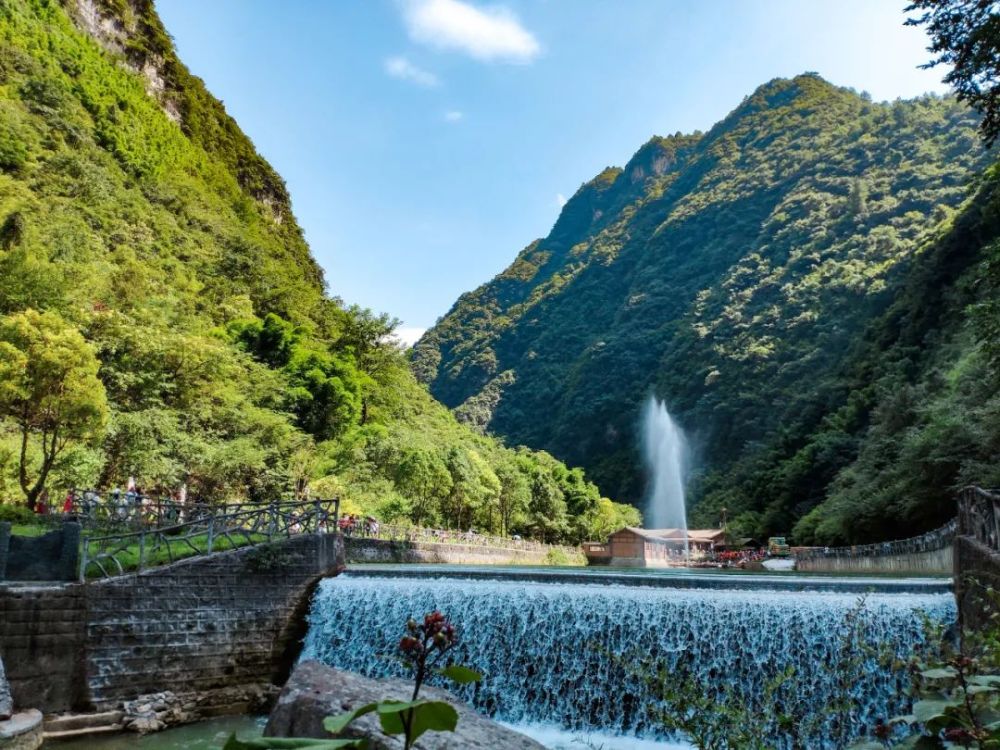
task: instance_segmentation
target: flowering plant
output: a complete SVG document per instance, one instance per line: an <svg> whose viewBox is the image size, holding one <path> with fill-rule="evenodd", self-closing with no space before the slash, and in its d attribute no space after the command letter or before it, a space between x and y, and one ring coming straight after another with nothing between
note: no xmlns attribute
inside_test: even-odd
<svg viewBox="0 0 1000 750"><path fill-rule="evenodd" d="M458 633L453 624L438 610L425 614L422 623L410 618L405 625L406 632L396 647L402 662L414 675L414 689L409 702L388 699L366 705L340 716L326 717L324 727L334 735L339 734L355 719L373 711L378 715L383 732L390 735L402 735L406 750L426 731L454 731L458 721L458 714L454 707L443 701L419 701L420 688L431 673L440 675L458 684L477 682L482 678L480 674L464 666L452 664L438 667L447 654L458 644Z"/></svg>

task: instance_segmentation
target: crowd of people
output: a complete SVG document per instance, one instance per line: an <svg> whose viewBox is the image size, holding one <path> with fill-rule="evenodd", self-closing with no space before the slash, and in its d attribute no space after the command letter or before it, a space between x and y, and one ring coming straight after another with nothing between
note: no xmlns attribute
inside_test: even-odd
<svg viewBox="0 0 1000 750"><path fill-rule="evenodd" d="M365 536L378 537L380 528L378 520L371 516L362 517L354 514L349 514L341 517L338 521L339 530L346 536Z"/></svg>
<svg viewBox="0 0 1000 750"><path fill-rule="evenodd" d="M177 523L183 520L187 503L186 487L182 486L170 495L154 498L146 494L131 478L125 489L115 488L104 493L95 489L69 489L60 505L51 502L48 490L43 491L36 502L34 512L39 515L48 515L60 513L64 515L82 516L92 519L124 522L129 521L142 521L158 525Z"/></svg>
<svg viewBox="0 0 1000 750"><path fill-rule="evenodd" d="M734 567L739 568L745 568L749 564L762 561L768 557L768 553L765 548L755 549L749 549L731 550L727 550L713 553L706 561L718 567L730 568Z"/></svg>

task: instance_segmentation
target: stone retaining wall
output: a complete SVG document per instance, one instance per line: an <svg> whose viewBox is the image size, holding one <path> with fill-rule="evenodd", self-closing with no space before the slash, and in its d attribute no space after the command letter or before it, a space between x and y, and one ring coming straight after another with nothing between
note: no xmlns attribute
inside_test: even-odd
<svg viewBox="0 0 1000 750"><path fill-rule="evenodd" d="M444 564L527 565L548 564L547 551L497 548L484 546L441 543L394 541L360 537L345 537L344 542L347 563L435 563Z"/></svg>
<svg viewBox="0 0 1000 750"><path fill-rule="evenodd" d="M950 544L938 550L897 554L877 555L857 555L817 556L797 560L796 569L800 571L814 572L890 574L931 575L953 575L955 568L953 544Z"/></svg>
<svg viewBox="0 0 1000 750"><path fill-rule="evenodd" d="M40 708L47 713L71 710L103 710L118 706L125 700L167 689L202 697L211 694L215 700L193 700L204 716L259 697L263 686L281 684L291 670L305 626L303 617L316 582L343 569L343 547L339 536L309 534L269 544L194 558L136 574L89 583L34 587L11 584L0 586L0 650L17 706Z"/></svg>
<svg viewBox="0 0 1000 750"><path fill-rule="evenodd" d="M990 549L972 537L959 535L956 539L956 569L961 572L956 578L955 590L959 614L959 619L963 629L970 630L977 630L986 625L992 615L998 611L997 595L990 592L1000 592L1000 555Z"/></svg>
<svg viewBox="0 0 1000 750"><path fill-rule="evenodd" d="M77 523L65 523L53 530L36 537L25 537L12 535L10 522L2 522L0 526L0 581L72 581L77 578L81 528Z"/></svg>
<svg viewBox="0 0 1000 750"><path fill-rule="evenodd" d="M87 610L84 586L53 583L45 586L9 585L0 588L0 655L3 659L15 706L57 711L86 706L87 702L85 652Z"/></svg>

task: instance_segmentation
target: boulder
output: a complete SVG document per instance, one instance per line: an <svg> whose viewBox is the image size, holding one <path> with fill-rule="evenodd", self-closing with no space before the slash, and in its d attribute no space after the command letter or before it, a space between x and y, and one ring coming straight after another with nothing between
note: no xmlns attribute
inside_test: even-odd
<svg viewBox="0 0 1000 750"><path fill-rule="evenodd" d="M35 709L30 709L15 714L9 718L0 722L0 750L37 750L43 745L43 729L41 712Z"/></svg>
<svg viewBox="0 0 1000 750"><path fill-rule="evenodd" d="M264 735L270 737L330 738L323 726L324 717L341 714L367 704L385 699L410 700L412 692L412 683L399 679L376 680L332 668L315 661L306 661L298 664L279 696L266 725ZM458 710L459 721L455 732L428 732L420 738L415 747L425 750L544 750L544 746L525 736L488 719L444 690L425 686L420 693L420 699L447 701ZM368 739L373 750L399 750L404 746L400 737L389 737L382 733L376 716L369 714L353 722L342 736Z"/></svg>
<svg viewBox="0 0 1000 750"><path fill-rule="evenodd" d="M0 658L0 721L8 719L13 715L13 702L9 684L5 676L5 672L2 660Z"/></svg>

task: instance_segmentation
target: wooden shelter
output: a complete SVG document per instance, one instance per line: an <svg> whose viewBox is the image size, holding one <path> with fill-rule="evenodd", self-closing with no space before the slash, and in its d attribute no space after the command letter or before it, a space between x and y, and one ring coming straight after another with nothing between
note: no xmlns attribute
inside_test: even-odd
<svg viewBox="0 0 1000 750"><path fill-rule="evenodd" d="M721 529L694 530L670 529L644 529L633 527L626 527L611 534L607 542L586 542L582 546L589 563L593 565L606 565L622 567L666 567L684 564L689 557L701 557L712 552L724 542L725 532Z"/></svg>

